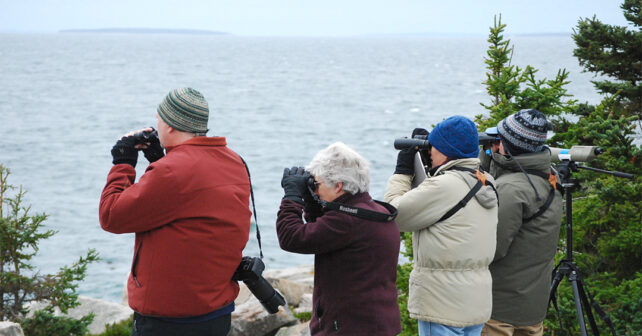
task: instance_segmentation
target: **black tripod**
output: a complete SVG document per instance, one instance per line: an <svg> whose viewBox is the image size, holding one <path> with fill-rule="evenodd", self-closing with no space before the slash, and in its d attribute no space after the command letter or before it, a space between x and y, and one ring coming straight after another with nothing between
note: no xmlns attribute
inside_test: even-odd
<svg viewBox="0 0 642 336"><path fill-rule="evenodd" d="M561 329L563 326L556 300L555 293L562 278L567 277L571 282L578 320L582 336L587 336L586 324L584 318L584 312L588 318L592 331L593 335L599 335L598 328L593 314L592 309L605 321L611 330L613 336L617 335L614 326L610 318L593 298L591 294L584 286L584 281L577 265L573 260L572 249L572 192L578 185L577 180L572 177L572 172L577 172L579 168L613 175L618 177L633 178L633 175L624 173L598 169L589 167L579 166L573 161L564 161L558 165L557 169L561 180L561 184L564 188L566 219L566 257L555 267L549 297L549 303L552 302L556 310Z"/></svg>

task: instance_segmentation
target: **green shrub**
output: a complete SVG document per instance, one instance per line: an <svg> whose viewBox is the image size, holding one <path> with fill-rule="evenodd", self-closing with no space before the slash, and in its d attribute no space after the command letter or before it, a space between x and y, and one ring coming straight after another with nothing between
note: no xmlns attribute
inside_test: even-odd
<svg viewBox="0 0 642 336"><path fill-rule="evenodd" d="M53 312L53 308L49 307L42 310L36 311L32 317L25 319L20 323L25 335L34 336L84 336L88 331L88 325L93 321L94 315L90 314L79 319L74 319L69 317L59 316L54 316Z"/></svg>
<svg viewBox="0 0 642 336"><path fill-rule="evenodd" d="M292 311L294 317L298 319L301 322L306 322L312 319L312 312L303 312L297 313L292 310L295 308L291 307L290 307Z"/></svg>
<svg viewBox="0 0 642 336"><path fill-rule="evenodd" d="M106 325L106 329L103 333L93 336L130 336L131 334L133 322L133 316L127 320L117 323Z"/></svg>
<svg viewBox="0 0 642 336"><path fill-rule="evenodd" d="M10 172L7 168L0 164L0 321L5 320L14 321L23 325L27 335L82 335L86 331L86 327L92 320L94 316L87 316L77 320L52 315L55 307L63 313L78 305L76 289L79 281L84 279L88 264L99 259L95 250L91 249L84 257L80 257L71 267L63 266L54 274L41 274L35 266L30 264L31 259L37 254L39 242L57 233L52 230L42 230L43 222L48 218L46 214L30 214L30 207L23 204L25 192L21 186L13 196L8 193L15 188L7 182ZM33 317L25 319L27 312L26 304L32 301L40 301L48 303L45 309L34 313Z"/></svg>

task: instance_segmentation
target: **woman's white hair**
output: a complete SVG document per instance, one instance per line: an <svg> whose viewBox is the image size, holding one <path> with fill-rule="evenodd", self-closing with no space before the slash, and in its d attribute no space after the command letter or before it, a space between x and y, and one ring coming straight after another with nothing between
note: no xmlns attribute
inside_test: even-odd
<svg viewBox="0 0 642 336"><path fill-rule="evenodd" d="M332 187L336 186L340 181L344 184L342 190L348 193L353 194L368 191L370 182L369 171L370 163L363 157L351 148L341 142L337 142L318 152L306 168L311 174L319 178L325 183Z"/></svg>

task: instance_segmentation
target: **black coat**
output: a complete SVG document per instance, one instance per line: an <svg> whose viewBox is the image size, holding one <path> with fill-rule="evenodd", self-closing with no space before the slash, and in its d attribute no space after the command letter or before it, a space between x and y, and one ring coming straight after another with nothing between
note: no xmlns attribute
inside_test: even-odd
<svg viewBox="0 0 642 336"><path fill-rule="evenodd" d="M307 224L302 220L303 206L293 201L283 200L277 218L277 232L281 248L291 252L309 254L315 254L315 270L312 317L310 327L311 335L396 335L401 332L400 315L397 299L396 276L400 242L400 235L395 221L382 223L362 219L335 211L326 211L315 218L306 213ZM354 195L343 195L334 201L375 211L388 213L384 207L374 202L367 192Z"/></svg>

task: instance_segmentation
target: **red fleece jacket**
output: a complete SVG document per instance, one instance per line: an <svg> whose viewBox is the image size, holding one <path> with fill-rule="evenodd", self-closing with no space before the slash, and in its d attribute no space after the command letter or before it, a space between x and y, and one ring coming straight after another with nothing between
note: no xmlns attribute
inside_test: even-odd
<svg viewBox="0 0 642 336"><path fill-rule="evenodd" d="M183 317L202 315L216 310L232 302L238 294L239 286L231 278L241 259L243 249L248 241L250 224L249 197L250 191L248 175L240 157L227 147L224 137L196 137L180 145L168 148L166 156L148 166L138 183L134 183L136 175L134 168L127 164L114 165L110 170L100 203L100 224L104 230L114 233L136 233L134 258L128 284L129 304L132 309L144 315Z"/></svg>

